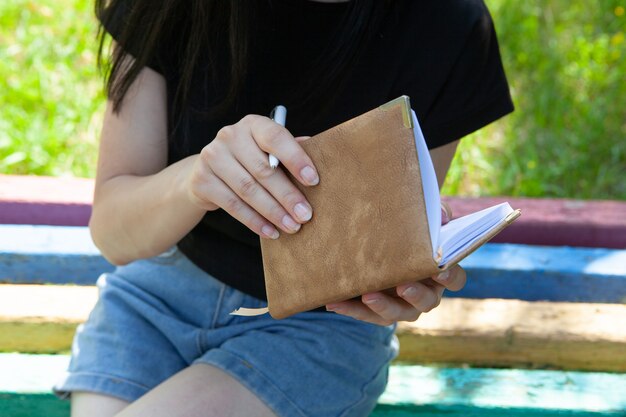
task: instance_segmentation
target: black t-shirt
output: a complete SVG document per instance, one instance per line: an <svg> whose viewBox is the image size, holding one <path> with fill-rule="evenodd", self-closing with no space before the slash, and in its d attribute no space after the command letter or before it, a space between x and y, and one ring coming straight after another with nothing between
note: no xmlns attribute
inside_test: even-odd
<svg viewBox="0 0 626 417"><path fill-rule="evenodd" d="M331 102L323 117L315 117L316 109L301 109L297 112L288 112L287 127L295 136L316 134L404 94L409 96L430 149L459 139L510 112L513 108L493 26L488 10L481 0L392 0L392 6L352 67L339 95ZM239 94L238 107L219 117L192 119L189 126L188 149L181 152L180 138L170 137L168 163L173 163L189 155L197 153L212 140L221 127L235 123L247 114L267 115L276 104L283 104L290 93L297 89L300 78L333 40L332 35L340 22L348 3L324 3L307 0L257 0L253 29L253 38L247 78ZM201 222L178 243L179 248L198 266L223 282L255 297L266 299L259 237L221 209L207 213ZM166 41L148 65L165 75L168 87L168 107L172 106L173 94L177 85L177 62L169 58L174 40ZM124 21L125 13L117 10L116 17L106 29L116 38ZM196 88L191 102L201 108L210 93L206 88ZM132 55L135 46L123 45Z"/></svg>

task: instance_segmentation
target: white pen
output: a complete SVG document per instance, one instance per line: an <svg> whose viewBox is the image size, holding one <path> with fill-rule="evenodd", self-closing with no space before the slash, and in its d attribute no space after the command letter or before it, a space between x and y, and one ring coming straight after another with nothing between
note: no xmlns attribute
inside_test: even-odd
<svg viewBox="0 0 626 417"><path fill-rule="evenodd" d="M277 123L284 127L286 122L287 108L281 105L277 105L270 114L270 118ZM273 155L269 153L269 164L272 169L275 169L279 164L279 160Z"/></svg>

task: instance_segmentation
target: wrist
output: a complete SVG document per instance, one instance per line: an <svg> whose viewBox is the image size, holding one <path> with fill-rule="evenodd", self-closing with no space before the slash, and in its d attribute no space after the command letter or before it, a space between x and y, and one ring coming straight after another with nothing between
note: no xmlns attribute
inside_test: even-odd
<svg viewBox="0 0 626 417"><path fill-rule="evenodd" d="M180 171L180 178L177 180L178 194L183 197L185 202L195 209L203 214L207 211L219 208L207 198L206 191L206 176L201 165L202 161L199 154L195 154L178 162L182 165Z"/></svg>

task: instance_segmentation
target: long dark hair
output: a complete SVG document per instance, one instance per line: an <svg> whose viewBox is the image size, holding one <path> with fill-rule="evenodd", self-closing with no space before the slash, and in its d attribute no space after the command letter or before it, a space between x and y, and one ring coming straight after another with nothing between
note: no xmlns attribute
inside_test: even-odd
<svg viewBox="0 0 626 417"><path fill-rule="evenodd" d="M219 113L236 103L238 94L246 75L246 63L248 58L249 28L255 2L248 0L95 0L95 11L101 23L99 34L98 64L105 74L106 91L116 113L121 109L125 94L143 67L152 62L157 55L157 47L166 39L170 40L167 44L173 46L176 61L182 64L176 69L178 82L174 90L173 107L170 116L171 129L184 128L184 118L190 95L192 79L202 58L208 61L209 69L202 72L214 86L223 83L226 76L229 81L228 87L223 95L207 112ZM312 72L316 74L305 87L309 90L304 96L309 104L321 99L323 94L329 91L337 91L345 72L361 53L368 37L373 34L378 23L389 5L391 0L351 0L331 47L317 61ZM124 23L118 34L116 46L109 56L104 50L107 29L120 22ZM228 44L229 74L223 74L216 62L219 44ZM133 55L134 61L128 60L128 52ZM176 39L178 43L172 44L171 39Z"/></svg>

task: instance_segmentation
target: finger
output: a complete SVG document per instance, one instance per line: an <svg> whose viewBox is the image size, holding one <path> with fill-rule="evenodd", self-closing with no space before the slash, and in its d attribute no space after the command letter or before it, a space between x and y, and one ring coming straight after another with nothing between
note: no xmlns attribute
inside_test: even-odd
<svg viewBox="0 0 626 417"><path fill-rule="evenodd" d="M238 197L259 214L286 232L291 233L298 231L301 225L292 218L285 210L267 191L235 158L230 152L222 152L220 158L213 159L209 162L210 167L223 183L233 191Z"/></svg>
<svg viewBox="0 0 626 417"><path fill-rule="evenodd" d="M248 140L242 140L234 142L231 147L234 156L239 162L282 206L296 222L304 223L310 220L312 216L312 209L305 197L281 169L272 169L269 165L267 159L267 155L259 149L253 139L249 138Z"/></svg>
<svg viewBox="0 0 626 417"><path fill-rule="evenodd" d="M276 156L286 169L300 182L305 185L316 185L319 181L319 177L312 161L299 144L285 127L281 126L268 118L258 116L252 120L250 127L250 134L261 149Z"/></svg>
<svg viewBox="0 0 626 417"><path fill-rule="evenodd" d="M445 287L449 290L454 291L458 291L462 289L465 285L467 280L466 273L463 268L458 265L456 265L441 273L436 276L432 277L433 280L439 283Z"/></svg>
<svg viewBox="0 0 626 417"><path fill-rule="evenodd" d="M393 297L380 292L362 295L362 302L373 311L385 320L390 321L413 321L417 320L422 311L416 308L401 298Z"/></svg>
<svg viewBox="0 0 626 417"><path fill-rule="evenodd" d="M446 287L431 278L427 278L419 281L419 284L424 285L434 291L438 298L440 303L442 296L446 289ZM395 289L399 292L405 291L403 289L413 284L405 284L401 290Z"/></svg>
<svg viewBox="0 0 626 417"><path fill-rule="evenodd" d="M417 310L423 313L429 312L440 304L441 299L444 289L441 285L433 283L429 285L427 282L415 282L413 283L405 284L397 287L396 289L398 296L402 298L407 303Z"/></svg>
<svg viewBox="0 0 626 417"><path fill-rule="evenodd" d="M350 300L337 303L333 303L326 306L328 311L332 311L339 314L351 317L355 319L383 326L387 326L393 324L394 322L383 318L374 312L360 300Z"/></svg>
<svg viewBox="0 0 626 417"><path fill-rule="evenodd" d="M299 137L294 137L294 139L298 142L302 142L307 140L311 138L311 136L297 136Z"/></svg>
<svg viewBox="0 0 626 417"><path fill-rule="evenodd" d="M255 233L262 237L276 239L279 237L279 233L274 226L256 211L249 206L216 175L212 173L202 186L205 189L199 191L206 195L210 195L210 201L222 208L234 218L243 224Z"/></svg>
<svg viewBox="0 0 626 417"><path fill-rule="evenodd" d="M450 207L446 202L442 201L441 201L442 221L442 225L447 224L452 218L452 211Z"/></svg>
<svg viewBox="0 0 626 417"><path fill-rule="evenodd" d="M448 223L449 223L450 219L449 220L448 213L442 207L441 210L441 224L444 225Z"/></svg>

